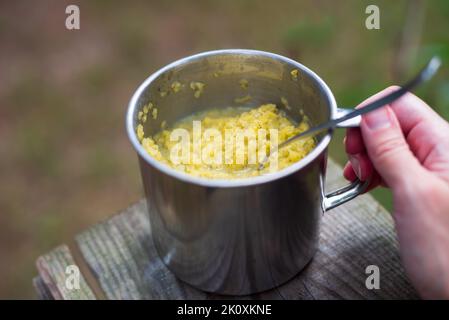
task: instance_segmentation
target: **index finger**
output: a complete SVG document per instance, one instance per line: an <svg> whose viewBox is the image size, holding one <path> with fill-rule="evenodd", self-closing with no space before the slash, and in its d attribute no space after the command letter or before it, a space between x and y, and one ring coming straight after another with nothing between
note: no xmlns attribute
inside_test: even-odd
<svg viewBox="0 0 449 320"><path fill-rule="evenodd" d="M447 140L447 136L449 132L449 124L423 101L412 93L407 93L397 100L390 104L391 109L393 110L408 144L417 157L422 160L430 149L438 145ZM362 107L372 101L388 94L398 89L398 86L391 86L374 95L361 103L358 107Z"/></svg>

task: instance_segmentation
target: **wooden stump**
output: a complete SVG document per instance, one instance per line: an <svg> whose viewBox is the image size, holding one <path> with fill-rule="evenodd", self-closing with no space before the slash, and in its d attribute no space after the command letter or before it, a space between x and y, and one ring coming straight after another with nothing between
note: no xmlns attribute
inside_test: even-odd
<svg viewBox="0 0 449 320"><path fill-rule="evenodd" d="M180 281L169 271L158 257L151 238L150 223L145 202L142 200L104 222L98 224L76 236L74 243L57 247L37 260L38 275L34 280L34 284L40 298L47 299L204 299L227 298L250 299L418 299L417 294L407 279L399 259L397 243L390 214L377 203L368 193L325 214L322 222L319 249L311 263L291 281L277 288L261 293L244 297L221 296L202 292ZM329 159L327 181L327 191L347 183L341 177L342 169ZM368 265L377 265L380 270L380 289L368 290L365 284L367 276L365 270ZM66 269L70 265L77 265L81 272L80 289L68 289Z"/></svg>

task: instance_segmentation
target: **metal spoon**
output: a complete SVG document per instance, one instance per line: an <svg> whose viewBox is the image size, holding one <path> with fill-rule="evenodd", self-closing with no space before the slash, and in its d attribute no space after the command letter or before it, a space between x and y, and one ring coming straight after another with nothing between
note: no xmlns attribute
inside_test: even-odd
<svg viewBox="0 0 449 320"><path fill-rule="evenodd" d="M367 113L391 103L412 89L426 81L432 78L441 65L441 61L439 57L434 56L420 72L415 77L400 88L393 92L387 95L364 106L363 108L357 109L339 118L331 120L325 123L321 124L294 136L279 144L277 148L268 154L259 165L259 170L263 169L265 164L272 154L276 153L281 148L301 138L317 134L324 131L333 129L339 123Z"/></svg>

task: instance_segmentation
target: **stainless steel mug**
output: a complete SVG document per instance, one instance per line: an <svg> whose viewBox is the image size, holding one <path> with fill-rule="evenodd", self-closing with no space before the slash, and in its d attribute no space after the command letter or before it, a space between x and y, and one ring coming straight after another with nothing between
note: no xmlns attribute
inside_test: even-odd
<svg viewBox="0 0 449 320"><path fill-rule="evenodd" d="M223 294L242 295L263 291L282 284L297 274L311 259L317 249L320 219L324 212L353 198L365 190L367 183L356 182L326 196L323 190L326 166L327 148L332 136L332 131L317 136L317 146L302 160L274 174L234 180L213 180L192 176L175 170L155 160L141 146L136 135L139 111L151 100L159 110L157 120L149 119L144 126L145 134L153 134L160 130L162 120L170 123L198 111L213 108L235 106L235 98L251 95L250 104L254 106L267 103L274 103L285 111L289 117L299 121L302 117L301 108L308 117L312 125L324 122L346 111L337 107L332 93L326 84L311 70L297 62L282 56L260 51L235 49L206 52L179 60L161 69L147 78L134 94L129 104L126 121L128 135L138 155L143 183L149 211L154 244L163 262L178 278L202 290ZM188 84L198 81L206 84L200 97L195 97ZM175 94L169 87L177 80L185 87ZM247 79L249 86L244 92L239 84L240 79ZM282 98L287 99L291 108L286 108L281 102ZM291 70L299 70L297 77L292 76ZM344 124L353 127L356 122Z"/></svg>

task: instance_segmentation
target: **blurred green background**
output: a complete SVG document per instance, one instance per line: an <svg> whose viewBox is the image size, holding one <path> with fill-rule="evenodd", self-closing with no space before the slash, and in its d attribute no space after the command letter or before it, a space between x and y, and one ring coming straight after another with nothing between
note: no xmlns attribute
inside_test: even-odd
<svg viewBox="0 0 449 320"><path fill-rule="evenodd" d="M251 48L279 53L300 61L321 75L331 88L340 106L355 106L362 100L389 85L399 83L419 67L433 54L438 53L446 64L435 80L418 91L419 95L449 120L449 82L448 77L449 51L449 0L422 1L307 1L289 0L267 1L244 0L186 1L68 1L44 0L39 1L0 1L0 298L34 298L31 278L36 274L34 264L36 257L57 245L72 239L75 233L107 217L142 197L141 185L135 153L128 142L124 128L124 114L130 96L143 79L160 67L178 58L202 51L223 48ZM65 28L65 9L68 4L78 4L81 12L81 30L71 32ZM380 7L381 30L365 29L365 8L370 3ZM330 148L332 157L342 164L346 161L342 140L345 132L338 130ZM384 189L372 192L384 206L391 210L391 195Z"/></svg>

